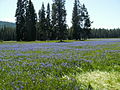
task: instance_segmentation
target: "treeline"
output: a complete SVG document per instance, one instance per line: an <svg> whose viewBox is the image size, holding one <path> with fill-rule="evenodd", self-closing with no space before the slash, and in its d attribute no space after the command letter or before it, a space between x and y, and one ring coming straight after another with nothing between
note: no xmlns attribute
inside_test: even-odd
<svg viewBox="0 0 120 90"><path fill-rule="evenodd" d="M42 5L37 15L34 8L34 6L31 0L18 0L17 5L15 17L16 17L16 28L6 27L4 27L0 28L0 40L9 40L26 41L45 40L60 40L62 43L62 41L67 39L72 40L85 40L88 38L116 38L120 37L120 29L109 29L111 30L105 29L91 29L91 24L90 17L86 8L85 5L80 3L79 0L75 0L73 8L72 17L72 27L71 25L70 29L66 23L66 17L67 15L65 7L65 0L53 0L53 2L52 6L50 6L49 2L46 8L45 7L43 2Z"/></svg>
<svg viewBox="0 0 120 90"><path fill-rule="evenodd" d="M97 29L93 28L93 30L92 28L90 34L88 38L120 38L120 28L114 29L107 29L101 28ZM11 40L15 41L16 39L16 29L14 27L10 27L4 26L0 28L0 40L3 41L11 41ZM72 33L72 28L68 29L67 30L66 38L64 39L73 40L74 39L72 34L71 31ZM37 40L41 39L40 38L39 35L36 39ZM38 33L39 33L38 29L37 32Z"/></svg>
<svg viewBox="0 0 120 90"><path fill-rule="evenodd" d="M18 0L17 4L16 15L15 13L16 21L16 37L17 41L27 41L44 40L59 40L61 41L65 39L68 39L69 33L68 25L66 23L66 15L67 15L65 7L65 0L53 0L52 9L53 10L50 10L50 6L48 2L47 9L46 11L44 4L44 3L42 4L41 9L40 9L38 14L38 18L37 19L37 15L35 12L34 6L31 0ZM72 34L72 38L76 40L79 40L86 39L89 37L90 33L91 22L90 19L87 9L84 4L82 4L78 1L80 0L75 0L73 9L72 18L72 29L70 33Z"/></svg>
<svg viewBox="0 0 120 90"><path fill-rule="evenodd" d="M93 28L91 31L90 39L91 38L120 38L120 28L114 29L107 29L101 28L97 29Z"/></svg>
<svg viewBox="0 0 120 90"><path fill-rule="evenodd" d="M107 29L101 28L97 29L93 28L93 30L92 28L90 34L88 38L120 38L120 28L114 29ZM14 27L10 27L4 26L0 28L0 40L3 41L11 41L11 40L15 41L16 39L16 29ZM64 39L73 40L74 39L72 34L71 31L72 33L72 28L68 29L67 30L66 38ZM40 38L41 37L37 37L36 40L39 40ZM37 32L38 33L39 33L38 29Z"/></svg>
<svg viewBox="0 0 120 90"><path fill-rule="evenodd" d="M15 27L10 27L3 25L5 26L1 26L0 29L0 41L11 41L11 40L15 41L16 39L16 31Z"/></svg>

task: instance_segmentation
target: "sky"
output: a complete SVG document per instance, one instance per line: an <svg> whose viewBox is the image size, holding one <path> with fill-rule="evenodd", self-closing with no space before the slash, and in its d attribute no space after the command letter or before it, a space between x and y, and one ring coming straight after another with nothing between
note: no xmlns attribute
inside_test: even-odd
<svg viewBox="0 0 120 90"><path fill-rule="evenodd" d="M84 3L87 9L90 16L90 20L93 21L92 26L92 28L106 28L111 29L116 28L120 28L120 0L79 0L81 3L82 4ZM0 0L0 21L4 21L15 22L15 13L17 5L17 0ZM69 26L69 28L72 24L71 25L72 14L74 2L74 0L66 0L66 4L65 4L67 12L67 23ZM52 0L32 0L33 3L37 14L38 12L41 8L42 3L44 2L45 6L45 9L48 2L49 2L51 6L52 4Z"/></svg>

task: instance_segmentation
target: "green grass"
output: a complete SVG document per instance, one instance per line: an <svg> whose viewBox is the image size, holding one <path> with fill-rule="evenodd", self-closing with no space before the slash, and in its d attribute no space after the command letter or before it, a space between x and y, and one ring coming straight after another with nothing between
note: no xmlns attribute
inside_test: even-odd
<svg viewBox="0 0 120 90"><path fill-rule="evenodd" d="M28 42L24 41L17 41L19 42L15 41L0 41L1 44L6 43L48 43L59 42L59 40L48 40L46 41L26 41ZM80 40L64 40L64 42L71 42L78 41Z"/></svg>
<svg viewBox="0 0 120 90"><path fill-rule="evenodd" d="M92 45L75 46L71 46L73 40L69 41L69 40L64 41L67 42L71 42L69 43L56 43L57 41L46 41L24 42L17 42L13 41L7 42L2 42L1 41L0 46L3 45L0 51L0 90L17 90L15 89L24 90L92 90L90 89L97 90L120 90L120 43L119 41L115 42L110 42L110 44L92 46ZM77 49L94 49L92 50L75 50ZM87 43L87 41L81 42L78 41L79 44L83 43ZM50 43L54 43L53 45L46 45ZM4 45L8 45L10 47L4 46ZM17 45L15 46L13 48L13 45ZM65 49L62 47L66 47ZM25 49L28 48L28 50ZM92 40L91 43L93 42Z"/></svg>
<svg viewBox="0 0 120 90"><path fill-rule="evenodd" d="M110 72L102 71L94 71L92 72L88 72L81 74L76 75L76 79L78 83L81 83L87 86L90 85L91 85L93 89L98 90L119 90L120 88L120 72L116 72L114 71Z"/></svg>

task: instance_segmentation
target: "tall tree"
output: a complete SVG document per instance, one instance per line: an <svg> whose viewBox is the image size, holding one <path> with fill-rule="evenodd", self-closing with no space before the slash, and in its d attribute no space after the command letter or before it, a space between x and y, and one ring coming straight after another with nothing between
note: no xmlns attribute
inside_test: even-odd
<svg viewBox="0 0 120 90"><path fill-rule="evenodd" d="M72 23L73 35L73 39L79 40L78 39L80 40L81 38L81 16L80 15L81 11L79 10L81 10L81 6L79 0L75 0L74 7L73 8L72 19Z"/></svg>
<svg viewBox="0 0 120 90"><path fill-rule="evenodd" d="M17 41L23 40L23 33L25 29L24 25L25 23L25 9L24 5L25 5L23 0L18 0L17 4L16 15L15 13L16 21L16 33Z"/></svg>
<svg viewBox="0 0 120 90"><path fill-rule="evenodd" d="M55 38L61 41L64 39L66 31L67 31L66 26L67 28L66 21L66 15L65 4L65 0L53 0L53 9L52 13L53 13L52 17L55 17L51 19L55 19L51 21L53 21L53 29L55 30L52 30L56 32L54 33L58 36ZM55 31L56 28L57 31Z"/></svg>
<svg viewBox="0 0 120 90"><path fill-rule="evenodd" d="M29 0L28 5L26 11L26 22L25 27L26 25L26 30L24 36L25 34L25 41L35 41L36 39L36 24L37 18L33 4L31 1L32 0Z"/></svg>
<svg viewBox="0 0 120 90"><path fill-rule="evenodd" d="M57 21L56 18L57 20L56 13L57 15L57 11L56 8L57 10L55 3L53 3L52 6L52 18L51 23L52 21L52 26L51 33L52 31L51 35L51 39L54 40L57 38L57 34L56 25Z"/></svg>
<svg viewBox="0 0 120 90"><path fill-rule="evenodd" d="M46 22L47 26L46 24L47 34L47 38L50 39L51 37L51 24L50 11L50 6L48 2L47 8L47 12L45 13L47 13Z"/></svg>
<svg viewBox="0 0 120 90"><path fill-rule="evenodd" d="M43 3L40 11L39 9L39 14L38 12L39 16L39 28L40 36L40 40L47 40L47 34L46 23L45 12L45 8Z"/></svg>
<svg viewBox="0 0 120 90"><path fill-rule="evenodd" d="M83 15L82 14L83 19L83 23L84 21L83 25L84 37L82 38L87 39L88 38L91 32L91 28L89 27L91 27L91 23L92 23L90 20L90 19L87 9L83 3L82 9Z"/></svg>
<svg viewBox="0 0 120 90"><path fill-rule="evenodd" d="M90 33L91 28L90 30L91 23L87 10L87 9L84 4L82 6L79 1L80 0L75 0L74 6L73 9L72 23L73 33L73 39L79 40L78 39L80 40L85 39L83 40L87 39Z"/></svg>

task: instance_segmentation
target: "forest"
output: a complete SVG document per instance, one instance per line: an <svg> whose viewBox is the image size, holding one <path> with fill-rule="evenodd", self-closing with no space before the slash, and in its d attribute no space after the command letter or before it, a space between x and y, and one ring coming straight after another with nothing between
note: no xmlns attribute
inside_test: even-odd
<svg viewBox="0 0 120 90"><path fill-rule="evenodd" d="M115 29L107 29L101 28L97 29L93 28L92 30L91 28L91 33L88 38L90 39L91 38L120 38L120 29L119 28ZM0 30L0 41L16 41L16 28L15 27L11 27L3 26L5 27L1 27ZM68 33L67 31L66 38L63 39L65 40L73 40L73 37L71 31L72 33L72 29L70 28L71 29L67 29ZM40 38L39 31L38 30L36 31L37 35L36 40L40 40L41 36Z"/></svg>
<svg viewBox="0 0 120 90"><path fill-rule="evenodd" d="M107 29L101 28L95 29L97 28L91 28L93 21L91 21L86 7L85 4L82 4L78 1L80 0L75 0L72 13L72 26L70 27L67 25L66 20L67 15L65 7L65 0L53 0L53 3L51 7L49 3L48 4L46 8L47 8L46 10L43 2L42 5L38 13L38 15L36 12L34 8L34 6L31 0L18 0L17 5L15 16L16 18L16 27L7 26L7 25L0 26L0 40L3 41L32 41L39 40L43 41L50 40L61 40L59 41L66 40L85 40L89 38L119 38L120 36L120 30L119 28L113 29Z"/></svg>

